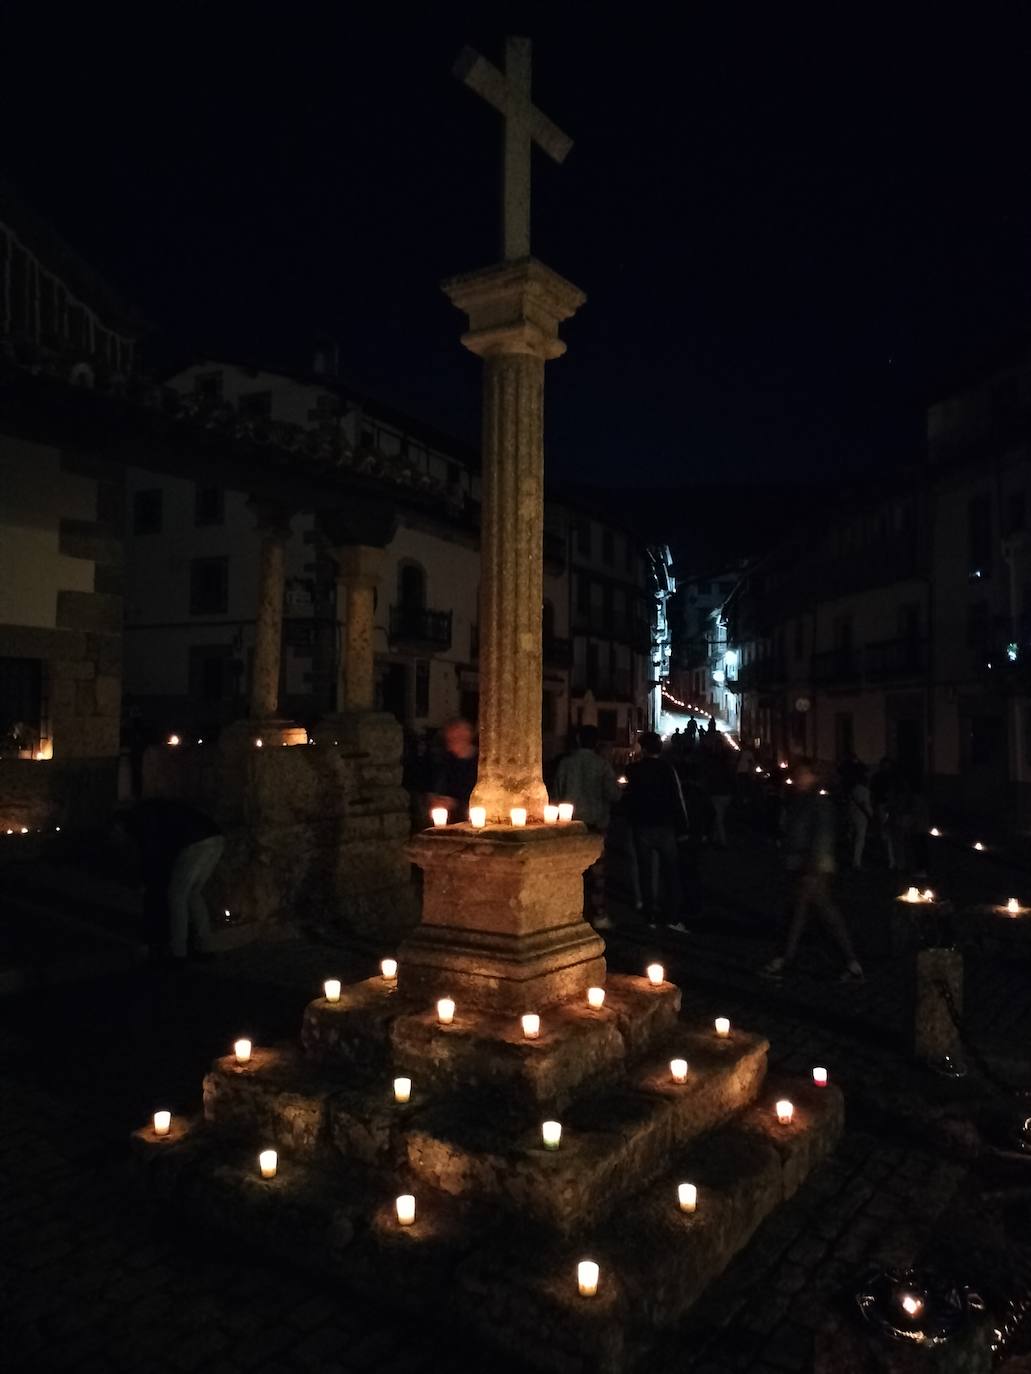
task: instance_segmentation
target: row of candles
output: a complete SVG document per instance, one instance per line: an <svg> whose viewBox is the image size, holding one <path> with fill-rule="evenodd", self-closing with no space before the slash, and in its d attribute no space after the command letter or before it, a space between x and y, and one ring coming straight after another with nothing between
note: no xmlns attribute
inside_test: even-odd
<svg viewBox="0 0 1031 1374"><path fill-rule="evenodd" d="M911 886L900 896L899 900L911 904L929 904L935 901L934 891L928 888L921 891L916 886ZM1016 897L1009 897L1004 907L1000 906L997 910L1004 911L1010 915L1021 915L1025 909Z"/></svg>
<svg viewBox="0 0 1031 1374"><path fill-rule="evenodd" d="M566 802L557 804L546 804L543 809L543 822L549 825L573 821L574 805ZM479 806L469 807L469 822L475 828L485 828L487 821L486 808ZM435 828L443 828L449 824L449 814L446 807L433 807L430 813L432 823ZM515 827L525 827L528 819L528 810L524 807L512 807L510 811L510 822Z"/></svg>

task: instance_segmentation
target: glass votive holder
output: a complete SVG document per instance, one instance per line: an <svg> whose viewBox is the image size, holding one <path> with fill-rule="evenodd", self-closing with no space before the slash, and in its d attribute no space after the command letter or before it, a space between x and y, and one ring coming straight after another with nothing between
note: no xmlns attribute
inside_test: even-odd
<svg viewBox="0 0 1031 1374"><path fill-rule="evenodd" d="M324 984L324 988L325 1000L334 1003L339 1002L341 994L341 982L337 979L327 979Z"/></svg>

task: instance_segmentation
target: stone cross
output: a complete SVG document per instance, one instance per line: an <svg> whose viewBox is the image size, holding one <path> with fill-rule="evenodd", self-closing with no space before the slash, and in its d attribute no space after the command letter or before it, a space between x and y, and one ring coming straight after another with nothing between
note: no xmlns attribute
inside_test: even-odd
<svg viewBox="0 0 1031 1374"><path fill-rule="evenodd" d="M572 140L531 103L531 42L528 38L508 37L505 46L505 71L501 72L470 46L463 49L455 65L455 75L502 114L504 125L503 257L506 262L530 256L530 198L532 145L536 142L555 162L562 163L572 147Z"/></svg>

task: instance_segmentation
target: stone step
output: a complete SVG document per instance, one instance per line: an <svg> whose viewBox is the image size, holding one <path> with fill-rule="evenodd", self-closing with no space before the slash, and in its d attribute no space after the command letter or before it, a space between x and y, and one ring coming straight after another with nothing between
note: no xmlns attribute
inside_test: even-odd
<svg viewBox="0 0 1031 1374"><path fill-rule="evenodd" d="M203 1115L209 1126L225 1138L262 1142L264 1147L276 1147L303 1155L314 1155L331 1150L330 1101L340 1086L291 1045L253 1048L249 1062L240 1065L233 1054L215 1060L203 1083Z"/></svg>
<svg viewBox="0 0 1031 1374"><path fill-rule="evenodd" d="M424 1318L465 1323L502 1349L518 1348L532 1365L561 1374L623 1374L641 1361L656 1333L674 1326L780 1202L792 1195L815 1165L833 1149L843 1126L843 1105L839 1091L797 1081L767 1083L751 1109L668 1159L664 1173L603 1221L593 1210L581 1213L575 1238L552 1236L468 1211L458 1200L416 1184L416 1224L398 1227L391 1190L402 1186L351 1163L345 1168L284 1155L275 1180L259 1178L255 1148L220 1138L207 1125L175 1122L170 1138L157 1140L149 1127L137 1132L133 1142L152 1190L213 1228L346 1286ZM586 1300L577 1294L576 1264L590 1257L602 1266L598 1296ZM698 1210L689 1216L678 1209L676 1187L683 1180L698 1186ZM795 1121L785 1128L776 1122L772 1103L784 1095L795 1103Z"/></svg>

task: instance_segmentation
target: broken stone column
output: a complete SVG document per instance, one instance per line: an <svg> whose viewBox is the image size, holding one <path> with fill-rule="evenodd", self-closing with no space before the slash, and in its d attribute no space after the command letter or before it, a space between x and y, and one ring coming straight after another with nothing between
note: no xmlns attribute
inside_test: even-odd
<svg viewBox="0 0 1031 1374"><path fill-rule="evenodd" d="M963 956L958 950L946 948L932 948L919 951L916 961L916 984L914 1004L914 1052L917 1059L938 1068L948 1060L958 1069L963 1068L964 1058L961 1037L953 1019L950 1003L957 1017L961 1017L963 1004Z"/></svg>

